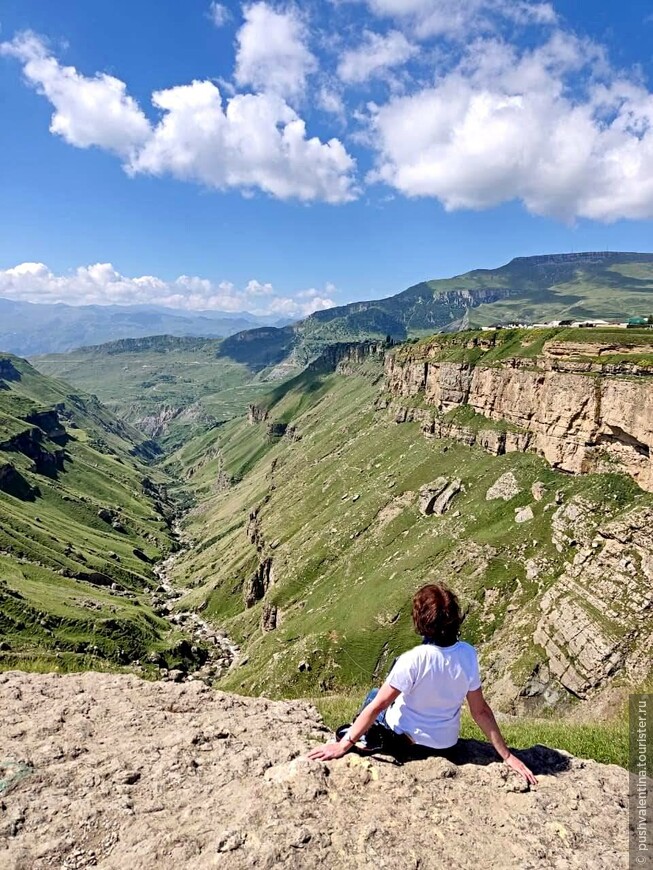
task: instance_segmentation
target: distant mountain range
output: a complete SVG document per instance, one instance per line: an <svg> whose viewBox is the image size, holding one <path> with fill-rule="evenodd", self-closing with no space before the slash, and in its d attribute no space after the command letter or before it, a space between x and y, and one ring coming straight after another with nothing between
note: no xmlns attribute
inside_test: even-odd
<svg viewBox="0 0 653 870"><path fill-rule="evenodd" d="M390 338L400 341L437 332L448 332L496 324L548 322L553 320L597 318L620 321L633 316L653 314L653 253L586 252L518 258L495 270L479 269L452 278L432 280L417 284L396 295L378 300L357 302L316 312L298 323L280 328L261 328L231 335L221 343L218 355L249 365L256 370L282 362L292 354L298 364L309 360L323 346L331 342Z"/></svg>
<svg viewBox="0 0 653 870"><path fill-rule="evenodd" d="M306 336L328 336L332 334L339 338L380 337L389 334L398 339L440 331L456 331L462 328L488 325L494 322L533 322L567 318L578 319L593 318L618 319L635 315L650 314L653 310L653 253L586 252L517 258L496 270L478 269L452 278L426 281L386 299L356 303L315 313L301 323L301 331Z"/></svg>
<svg viewBox="0 0 653 870"><path fill-rule="evenodd" d="M64 352L82 346L100 344L124 338L137 338L163 334L178 336L224 337L240 331L267 325L281 326L289 321L276 316L258 317L245 312L234 314L216 311L191 312L149 305L120 306L48 304L31 303L0 298L0 350L26 356L48 353Z"/></svg>

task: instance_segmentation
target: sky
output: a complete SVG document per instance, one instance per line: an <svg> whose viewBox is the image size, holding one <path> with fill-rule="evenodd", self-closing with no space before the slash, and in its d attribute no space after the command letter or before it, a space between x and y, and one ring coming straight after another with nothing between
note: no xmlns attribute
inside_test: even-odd
<svg viewBox="0 0 653 870"><path fill-rule="evenodd" d="M183 309L241 311L297 317L337 304L392 295L419 281L500 265L517 256L580 250L653 251L653 5L641 0L575 0L304 0L300 2L214 2L203 0L0 0L0 296L27 301L110 304L155 303Z"/></svg>

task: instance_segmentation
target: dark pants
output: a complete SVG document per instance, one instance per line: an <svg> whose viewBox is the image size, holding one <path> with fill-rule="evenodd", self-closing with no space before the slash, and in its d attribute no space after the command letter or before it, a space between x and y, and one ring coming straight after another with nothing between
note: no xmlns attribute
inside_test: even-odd
<svg viewBox="0 0 653 870"><path fill-rule="evenodd" d="M400 758L406 759L411 758L415 760L432 756L438 756L454 761L456 756L456 746L445 749L435 749L414 743L407 735L395 733L386 722L386 709L376 716L375 724L381 728L385 736L383 743L390 752ZM375 699L379 692L379 688L373 688L368 693L361 708L361 712Z"/></svg>

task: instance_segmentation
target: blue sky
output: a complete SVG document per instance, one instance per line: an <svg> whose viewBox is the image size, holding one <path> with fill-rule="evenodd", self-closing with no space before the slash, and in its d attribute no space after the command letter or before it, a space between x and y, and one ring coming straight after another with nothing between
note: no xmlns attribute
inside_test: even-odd
<svg viewBox="0 0 653 870"><path fill-rule="evenodd" d="M313 308L393 294L420 280L499 265L517 255L588 249L652 250L653 184L652 6L643 2L548 3L535 0L316 0L299 4L156 0L4 0L0 6L0 103L0 198L4 225L0 239L0 295L36 301L127 303L157 301L177 307L276 312L298 316Z"/></svg>

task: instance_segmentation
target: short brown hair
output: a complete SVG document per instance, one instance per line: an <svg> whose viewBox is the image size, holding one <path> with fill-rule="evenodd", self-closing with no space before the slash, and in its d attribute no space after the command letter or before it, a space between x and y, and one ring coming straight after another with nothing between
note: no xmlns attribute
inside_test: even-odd
<svg viewBox="0 0 653 870"><path fill-rule="evenodd" d="M460 627L464 618L457 597L453 591L440 584L429 584L418 590L413 599L412 608L412 617L416 631L427 640L441 646L449 646L457 642Z"/></svg>

